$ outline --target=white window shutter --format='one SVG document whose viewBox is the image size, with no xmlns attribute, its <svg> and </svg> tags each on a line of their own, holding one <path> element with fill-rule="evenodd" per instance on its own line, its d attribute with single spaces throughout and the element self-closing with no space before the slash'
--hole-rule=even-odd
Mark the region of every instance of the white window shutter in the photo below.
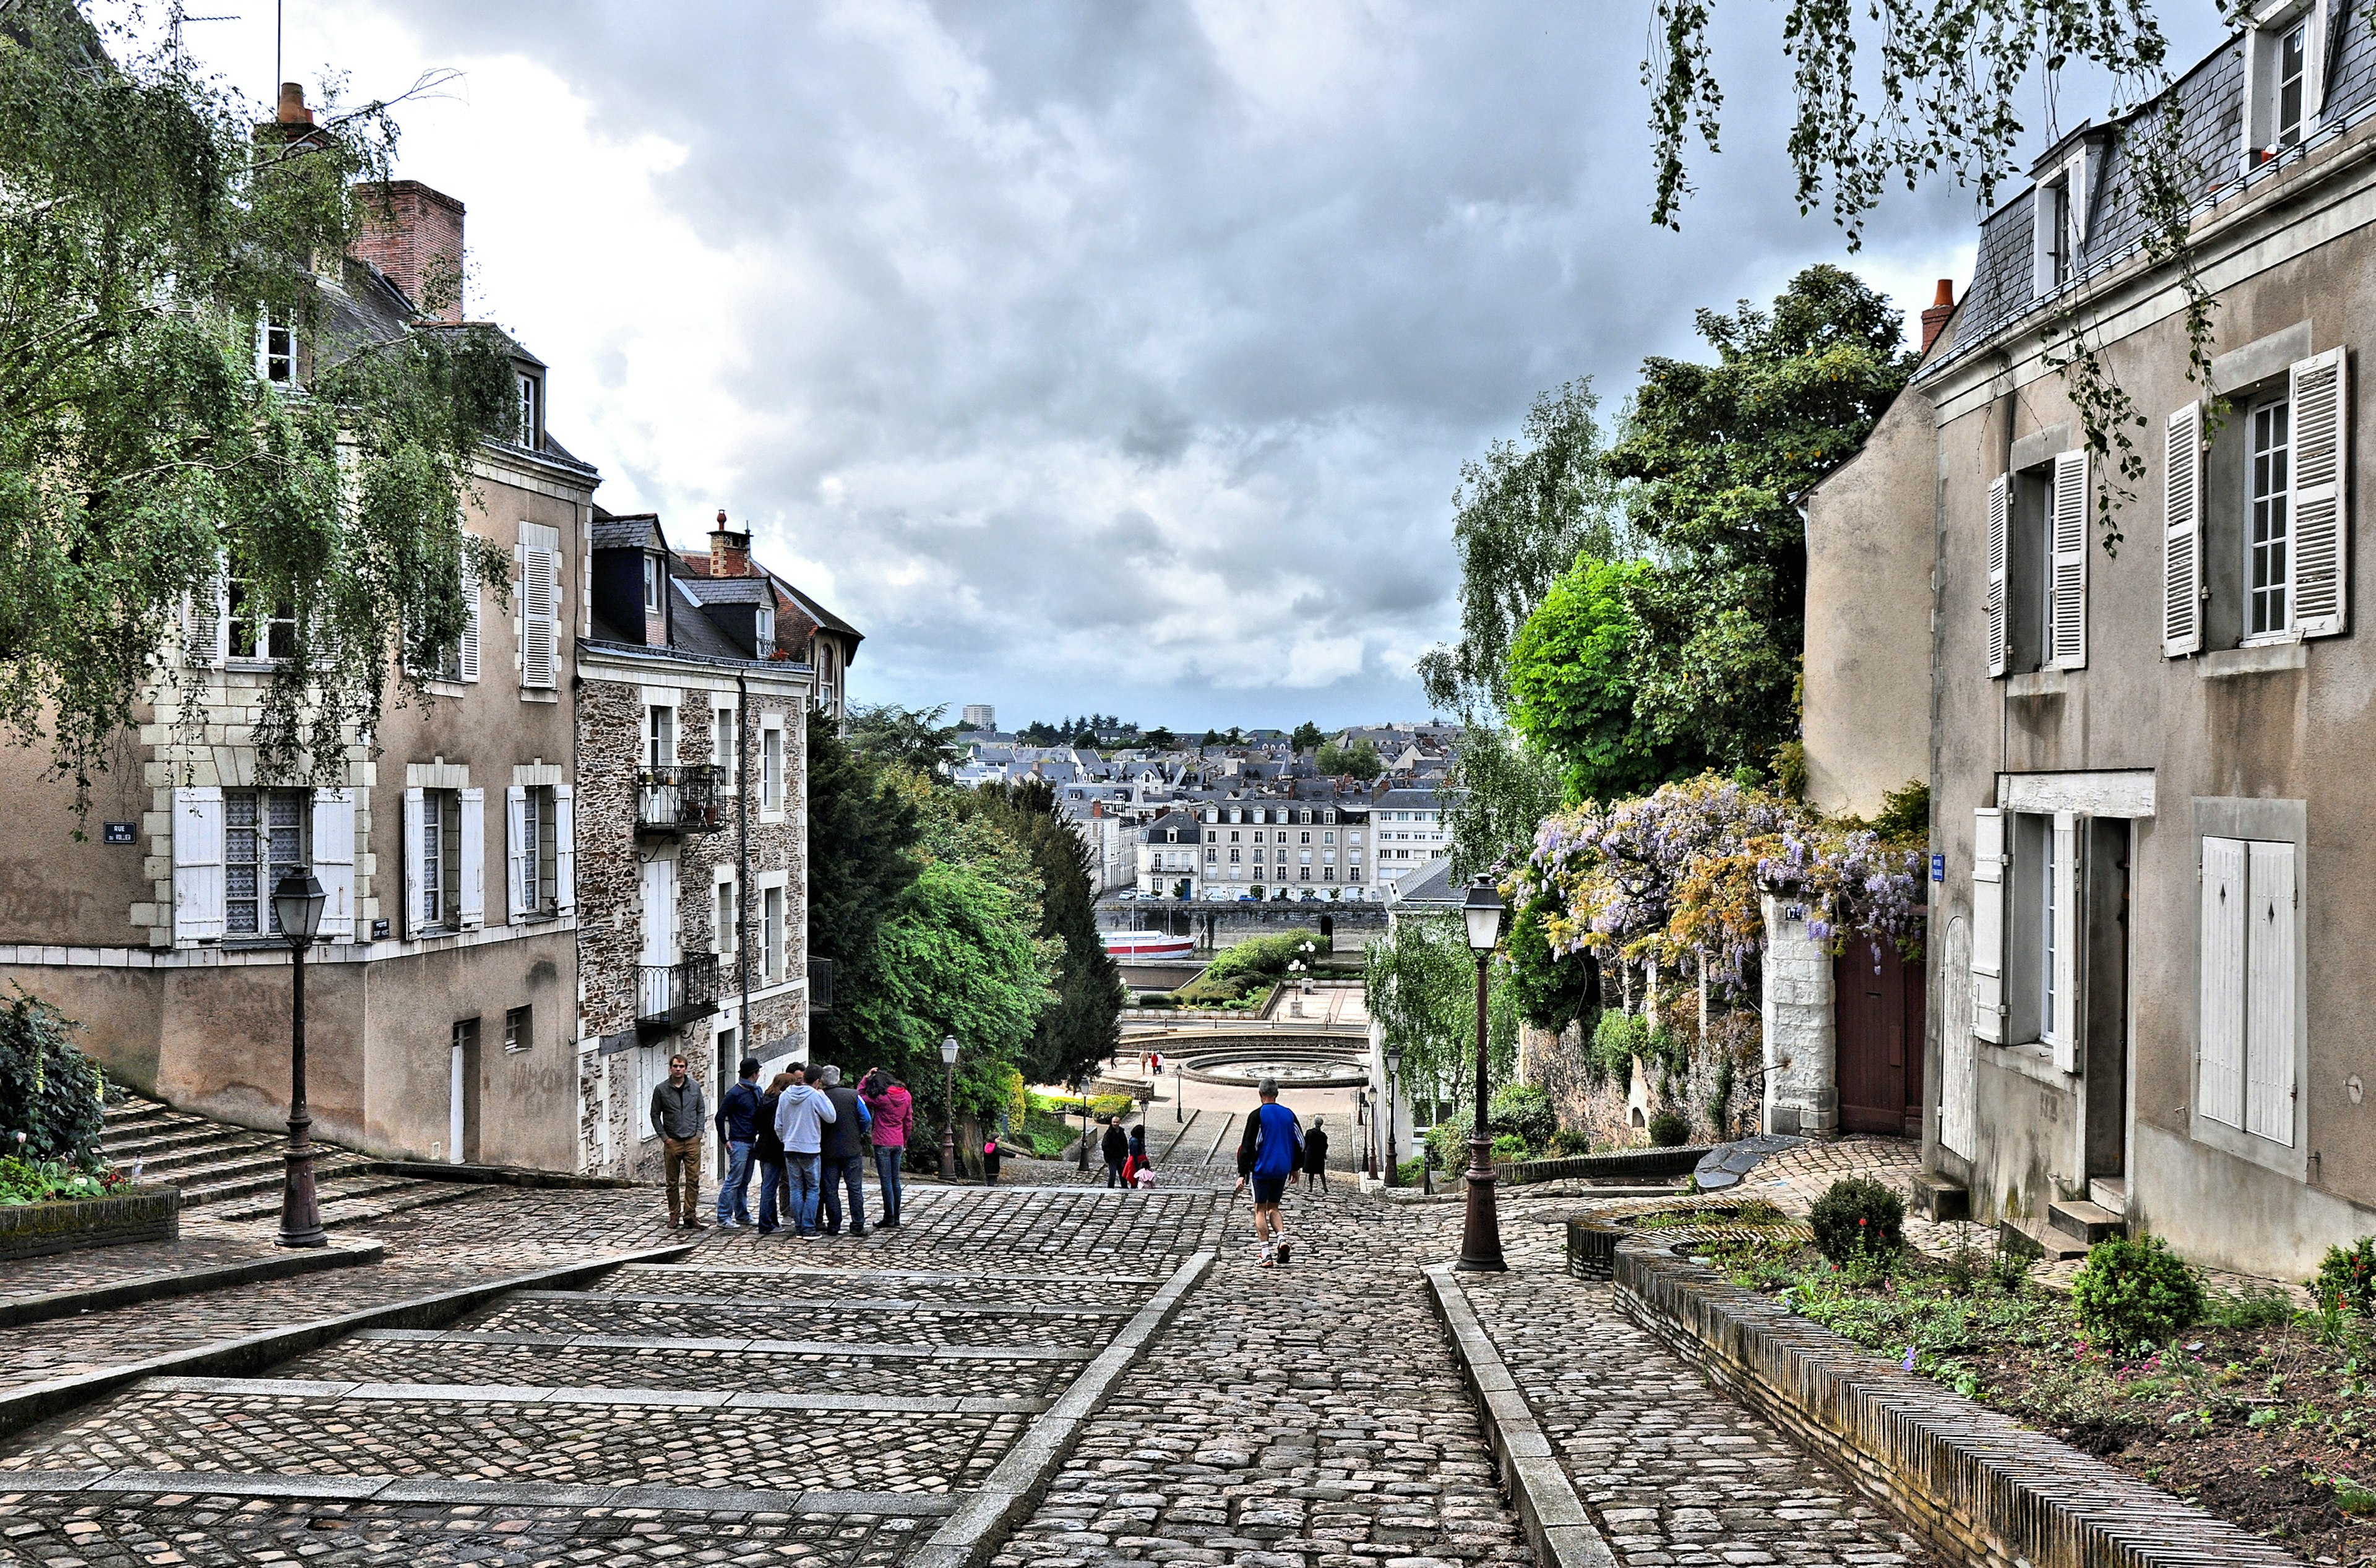
<svg viewBox="0 0 2376 1568">
<path fill-rule="evenodd" d="M 402 931 L 407 939 L 422 935 L 427 926 L 426 897 L 430 891 L 426 885 L 425 824 L 425 793 L 422 788 L 407 788 L 403 795 L 404 882 L 404 913 Z"/>
<path fill-rule="evenodd" d="M 526 549 L 523 566 L 521 671 L 524 687 L 548 690 L 555 685 L 554 619 L 555 615 L 555 556 L 552 551 L 539 546 Z"/>
<path fill-rule="evenodd" d="M 2061 670 L 2085 669 L 2087 660 L 2086 628 L 2088 554 L 2088 457 L 2085 450 L 2061 452 L 2055 458 L 2051 502 L 2051 633 L 2048 664 Z"/>
<path fill-rule="evenodd" d="M 461 585 L 466 603 L 466 620 L 460 641 L 457 661 L 460 680 L 466 683 L 476 683 L 481 679 L 481 608 L 482 598 L 477 579 L 466 555 L 461 574 Z"/>
<path fill-rule="evenodd" d="M 2247 884 L 2245 948 L 2245 1130 L 2289 1147 L 2294 1141 L 2295 927 L 2296 882 L 2293 844 L 2253 840 L 2247 845 Z"/>
<path fill-rule="evenodd" d="M 182 612 L 182 633 L 184 660 L 193 667 L 222 668 L 229 656 L 230 622 L 227 576 L 219 569 L 210 585 L 204 582 L 184 597 Z"/>
<path fill-rule="evenodd" d="M 2009 476 L 2000 475 L 1991 482 L 1988 493 L 1988 552 L 1986 596 L 1984 614 L 1988 672 L 1991 678 L 2006 674 L 2009 663 L 2007 630 L 2007 572 L 2009 513 Z"/>
<path fill-rule="evenodd" d="M 2240 1129 L 2244 1122 L 2243 1066 L 2244 1063 L 2245 847 L 2241 840 L 2205 836 L 2201 844 L 2200 901 L 2200 980 L 2198 1110 L 2205 1117 Z"/>
<path fill-rule="evenodd" d="M 325 938 L 351 940 L 356 933 L 355 885 L 355 845 L 353 790 L 345 787 L 315 790 L 312 809 L 312 865 L 327 897 L 319 934 Z"/>
<path fill-rule="evenodd" d="M 224 805 L 221 789 L 213 786 L 174 789 L 172 844 L 173 854 L 174 935 L 175 942 L 218 940 L 225 934 Z"/>
<path fill-rule="evenodd" d="M 483 841 L 483 789 L 474 787 L 458 790 L 459 830 L 458 923 L 463 930 L 478 929 L 483 925 L 485 854 Z"/>
<path fill-rule="evenodd" d="M 2344 349 L 2337 348 L 2292 364 L 2289 375 L 2293 445 L 2292 532 L 2293 618 L 2296 630 L 2304 637 L 2337 635 L 2343 628 L 2347 589 L 2346 480 L 2346 364 Z"/>
<path fill-rule="evenodd" d="M 515 785 L 505 790 L 507 871 L 506 881 L 508 922 L 517 924 L 534 910 L 536 901 L 534 881 L 536 867 L 529 843 L 529 793 L 525 787 Z"/>
<path fill-rule="evenodd" d="M 574 910 L 574 794 L 572 786 L 554 786 L 555 812 L 555 892 L 557 911 L 565 914 Z"/>
<path fill-rule="evenodd" d="M 2203 636 L 2201 535 L 2202 524 L 2202 410 L 2199 403 L 2191 403 L 2168 415 L 2165 428 L 2165 525 L 2163 637 L 2165 657 L 2181 657 L 2201 651 Z"/>
<path fill-rule="evenodd" d="M 2057 1070 L 2070 1075 L 2079 1071 L 2080 990 L 2081 890 L 2079 885 L 2076 818 L 2070 813 L 2056 814 L 2052 829 L 2050 874 L 2055 880 L 2053 909 L 2054 1016 L 2050 1021 L 2053 1058 Z"/>
<path fill-rule="evenodd" d="M 1994 808 L 1977 808 L 1975 815 L 1975 851 L 1972 895 L 1973 924 L 1972 977 L 1973 1001 L 1972 1031 L 1980 1039 L 2002 1044 L 2006 1039 L 2002 979 L 2004 941 L 2004 814 Z"/>
</svg>

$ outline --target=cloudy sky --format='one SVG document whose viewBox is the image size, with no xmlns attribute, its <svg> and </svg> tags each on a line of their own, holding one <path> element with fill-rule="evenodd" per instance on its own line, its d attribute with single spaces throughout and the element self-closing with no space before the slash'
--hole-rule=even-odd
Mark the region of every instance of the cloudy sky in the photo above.
<svg viewBox="0 0 2376 1568">
<path fill-rule="evenodd" d="M 506 323 L 551 363 L 554 434 L 606 475 L 598 498 L 614 512 L 656 507 L 679 543 L 697 543 L 719 507 L 754 530 L 764 555 L 866 632 L 852 695 L 911 704 L 995 702 L 1003 722 L 1095 710 L 1179 727 L 1348 722 L 1420 713 L 1411 662 L 1452 626 L 1448 500 L 1463 460 L 1515 429 L 1538 389 L 1589 374 L 1613 414 L 1645 352 L 1690 352 L 1693 307 L 1771 296 L 1800 265 L 1844 255 L 1837 231 L 1790 204 L 1772 7 L 1745 6 L 1719 47 L 1729 94 L 1725 156 L 1704 160 L 1681 233 L 1650 228 L 1641 55 L 1647 4 L 1406 4 L 1399 0 L 1068 0 L 507 4 L 498 0 L 286 0 L 285 75 L 309 86 L 343 72 L 349 98 L 392 96 L 434 68 L 461 73 L 443 95 L 407 106 L 400 170 L 467 202 L 471 314 Z M 1891 203 L 1855 265 L 1914 314 L 1940 277 L 1968 277 L 1975 208 L 1952 188 Z M 190 50 L 262 101 L 273 79 L 273 0 L 194 2 Z"/>
</svg>

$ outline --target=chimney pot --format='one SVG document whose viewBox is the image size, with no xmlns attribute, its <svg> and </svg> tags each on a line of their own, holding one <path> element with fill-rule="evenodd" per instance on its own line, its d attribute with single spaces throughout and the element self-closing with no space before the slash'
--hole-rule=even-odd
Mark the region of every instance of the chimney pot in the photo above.
<svg viewBox="0 0 2376 1568">
<path fill-rule="evenodd" d="M 314 125 L 314 116 L 305 102 L 303 86 L 297 82 L 285 82 L 280 85 L 279 101 L 276 118 L 279 125 Z"/>
<path fill-rule="evenodd" d="M 710 534 L 710 576 L 715 577 L 742 577 L 754 575 L 750 559 L 750 541 L 748 531 L 729 529 L 726 511 L 721 508 L 717 515 L 717 526 Z"/>
<path fill-rule="evenodd" d="M 1955 303 L 1954 284 L 1951 279 L 1938 279 L 1933 305 L 1921 313 L 1921 354 L 1928 355 L 1954 312 Z"/>
</svg>

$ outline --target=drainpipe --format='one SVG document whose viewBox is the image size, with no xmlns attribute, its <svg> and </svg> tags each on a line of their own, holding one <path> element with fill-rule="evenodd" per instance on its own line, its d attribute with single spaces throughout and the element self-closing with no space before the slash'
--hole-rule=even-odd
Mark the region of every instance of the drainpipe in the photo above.
<svg viewBox="0 0 2376 1568">
<path fill-rule="evenodd" d="M 748 951 L 749 918 L 749 854 L 748 807 L 751 775 L 745 760 L 749 733 L 749 702 L 746 672 L 737 671 L 738 707 L 736 766 L 738 833 L 737 920 L 738 923 L 737 958 L 740 980 L 740 1016 L 743 1056 L 755 1056 L 754 1025 L 749 1011 L 750 993 Z"/>
</svg>

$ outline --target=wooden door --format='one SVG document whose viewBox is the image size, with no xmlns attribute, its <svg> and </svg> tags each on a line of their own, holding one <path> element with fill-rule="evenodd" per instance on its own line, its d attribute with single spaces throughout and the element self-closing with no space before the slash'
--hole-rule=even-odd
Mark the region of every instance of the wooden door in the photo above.
<svg viewBox="0 0 2376 1568">
<path fill-rule="evenodd" d="M 1850 939 L 1846 951 L 1835 959 L 1836 1074 L 1842 1131 L 1919 1136 L 1922 1114 L 1923 970 L 1906 962 L 1886 940 L 1877 944 L 1861 937 Z"/>
</svg>

